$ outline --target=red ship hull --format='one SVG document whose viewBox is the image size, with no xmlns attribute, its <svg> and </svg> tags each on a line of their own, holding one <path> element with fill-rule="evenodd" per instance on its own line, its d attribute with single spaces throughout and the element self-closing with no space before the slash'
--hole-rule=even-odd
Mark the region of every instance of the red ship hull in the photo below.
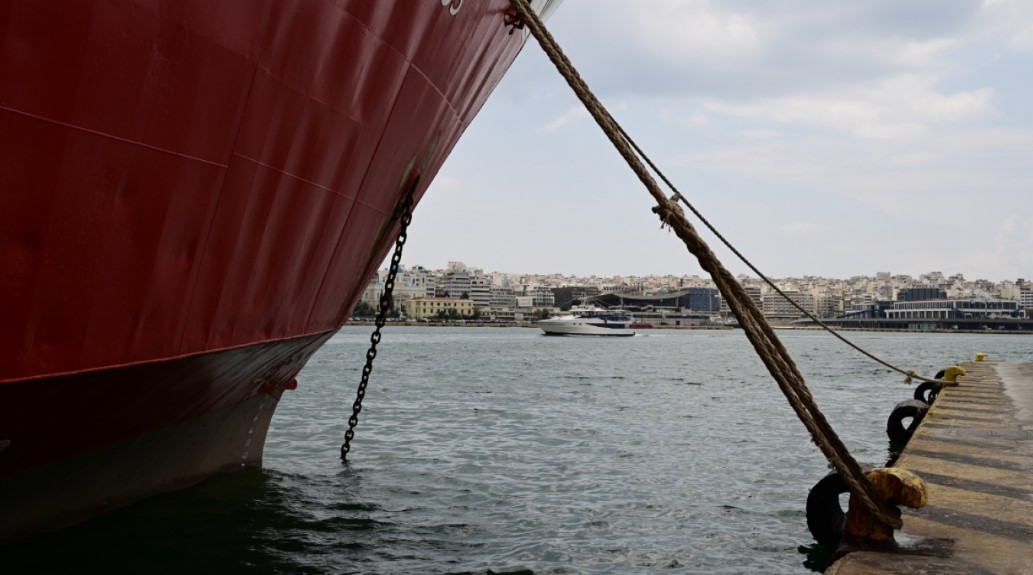
<svg viewBox="0 0 1033 575">
<path fill-rule="evenodd" d="M 260 463 L 265 432 L 279 396 L 317 349 L 343 324 L 397 234 L 396 207 L 414 181 L 417 200 L 523 45 L 524 35 L 507 24 L 508 2 L 313 0 L 97 0 L 68 3 L 11 0 L 0 5 L 0 386 L 0 539 L 67 523 L 155 492 L 192 483 L 213 472 Z"/>
</svg>

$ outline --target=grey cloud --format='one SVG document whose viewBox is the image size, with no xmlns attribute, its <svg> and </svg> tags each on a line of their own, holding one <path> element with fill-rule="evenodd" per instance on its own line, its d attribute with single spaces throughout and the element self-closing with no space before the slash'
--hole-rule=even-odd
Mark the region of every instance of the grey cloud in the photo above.
<svg viewBox="0 0 1033 575">
<path fill-rule="evenodd" d="M 685 51 L 675 54 L 659 54 L 648 29 L 635 29 L 628 21 L 651 17 L 664 18 L 664 11 L 649 2 L 585 1 L 567 0 L 550 24 L 574 63 L 593 87 L 605 96 L 648 95 L 712 97 L 740 99 L 759 94 L 772 96 L 829 85 L 872 80 L 892 74 L 924 71 L 940 63 L 935 52 L 923 60 L 921 50 L 903 53 L 920 44 L 962 37 L 969 33 L 979 12 L 980 0 L 951 0 L 806 2 L 795 0 L 764 2 L 731 1 L 683 3 L 678 14 L 686 19 L 686 34 L 693 26 L 692 17 L 742 20 L 756 36 L 752 50 L 736 50 L 737 46 L 716 45 L 709 49 L 692 50 L 701 46 L 686 38 Z M 670 34 L 672 22 L 657 22 L 663 33 Z"/>
</svg>

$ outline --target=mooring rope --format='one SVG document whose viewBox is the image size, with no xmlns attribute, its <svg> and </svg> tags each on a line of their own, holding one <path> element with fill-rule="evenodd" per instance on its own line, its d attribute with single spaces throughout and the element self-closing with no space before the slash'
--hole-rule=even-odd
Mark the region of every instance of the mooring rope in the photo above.
<svg viewBox="0 0 1033 575">
<path fill-rule="evenodd" d="M 913 370 L 905 370 L 882 359 L 857 345 L 825 323 L 792 299 L 767 276 L 763 273 L 717 230 L 701 212 L 695 208 L 625 131 L 618 123 L 617 128 L 622 136 L 641 158 L 674 193 L 669 199 L 680 200 L 700 221 L 712 233 L 741 261 L 751 269 L 758 277 L 799 311 L 822 328 L 850 347 L 880 364 L 890 369 L 906 376 L 905 383 L 910 384 L 914 378 L 923 381 L 950 385 L 950 382 L 922 376 Z"/>
<path fill-rule="evenodd" d="M 535 13 L 530 9 L 525 0 L 510 0 L 522 23 L 527 27 L 573 90 L 657 203 L 653 210 L 665 225 L 669 225 L 697 259 L 704 270 L 708 271 L 755 349 L 816 444 L 860 501 L 877 520 L 896 529 L 902 526 L 899 510 L 883 501 L 874 491 L 863 471 L 821 413 L 794 362 L 746 291 L 721 263 L 685 217 L 680 207 L 666 197 L 633 150 L 621 129 L 584 82 Z"/>
</svg>

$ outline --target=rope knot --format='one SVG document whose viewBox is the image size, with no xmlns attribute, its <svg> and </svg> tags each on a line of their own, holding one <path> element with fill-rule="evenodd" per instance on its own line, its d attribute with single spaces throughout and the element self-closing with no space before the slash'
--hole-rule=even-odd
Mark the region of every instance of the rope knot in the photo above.
<svg viewBox="0 0 1033 575">
<path fill-rule="evenodd" d="M 913 378 L 918 375 L 917 374 L 914 370 L 908 370 L 906 374 L 906 377 L 904 383 L 905 385 L 909 385 L 913 383 Z"/>
<path fill-rule="evenodd" d="M 660 217 L 661 223 L 660 229 L 667 227 L 671 227 L 671 218 L 676 216 L 682 219 L 685 219 L 684 211 L 677 202 L 682 197 L 680 193 L 675 192 L 667 201 L 652 208 L 652 211 Z"/>
</svg>

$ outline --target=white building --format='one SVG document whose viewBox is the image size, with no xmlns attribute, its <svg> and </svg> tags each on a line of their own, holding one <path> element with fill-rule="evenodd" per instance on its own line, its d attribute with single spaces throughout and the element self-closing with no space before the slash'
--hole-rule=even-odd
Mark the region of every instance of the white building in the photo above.
<svg viewBox="0 0 1033 575">
<path fill-rule="evenodd" d="M 942 299 L 934 300 L 894 302 L 893 307 L 885 311 L 888 319 L 979 319 L 1010 318 L 1018 308 L 1018 302 L 1011 300 L 988 299 Z"/>
<path fill-rule="evenodd" d="M 762 313 L 767 316 L 796 317 L 802 317 L 804 314 L 799 311 L 789 300 L 797 304 L 808 312 L 813 314 L 815 310 L 815 301 L 813 296 L 809 293 L 796 290 L 783 290 L 785 297 L 772 290 L 764 295 Z"/>
<path fill-rule="evenodd" d="M 475 307 L 486 309 L 490 307 L 491 303 L 491 289 L 490 280 L 482 276 L 471 278 L 469 294 L 469 298 L 472 300 Z"/>
<path fill-rule="evenodd" d="M 360 300 L 375 307 L 379 306 L 379 301 L 384 289 L 384 285 L 379 276 L 379 273 L 374 273 L 367 284 L 367 285 Z"/>
<path fill-rule="evenodd" d="M 461 271 L 448 271 L 437 285 L 437 292 L 441 295 L 447 295 L 454 298 L 469 297 L 472 289 L 472 279 L 468 271 L 463 270 Z M 456 262 L 450 262 L 451 265 Z"/>
<path fill-rule="evenodd" d="M 532 297 L 532 307 L 553 307 L 555 303 L 554 295 L 548 286 L 536 286 L 531 289 L 529 293 Z"/>
</svg>

